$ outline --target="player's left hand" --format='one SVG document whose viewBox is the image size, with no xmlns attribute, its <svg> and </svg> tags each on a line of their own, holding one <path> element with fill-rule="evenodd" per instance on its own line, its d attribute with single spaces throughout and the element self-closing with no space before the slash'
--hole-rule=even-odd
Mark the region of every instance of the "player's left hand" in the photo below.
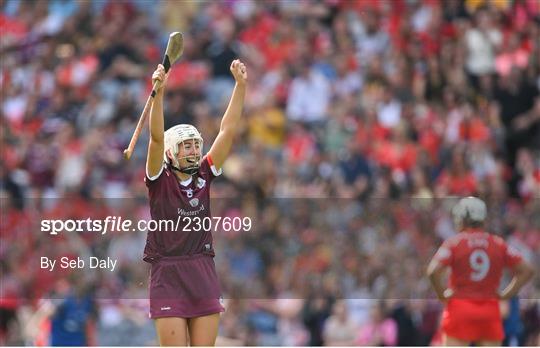
<svg viewBox="0 0 540 348">
<path fill-rule="evenodd" d="M 232 74 L 235 79 L 236 83 L 241 84 L 245 84 L 247 81 L 247 71 L 246 67 L 243 62 L 238 59 L 236 59 L 231 63 L 230 70 Z"/>
</svg>

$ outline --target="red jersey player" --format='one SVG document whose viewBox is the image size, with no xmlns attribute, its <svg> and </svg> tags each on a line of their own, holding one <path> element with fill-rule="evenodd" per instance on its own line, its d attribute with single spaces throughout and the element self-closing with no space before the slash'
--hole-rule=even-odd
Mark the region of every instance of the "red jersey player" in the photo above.
<svg viewBox="0 0 540 348">
<path fill-rule="evenodd" d="M 507 245 L 504 240 L 483 230 L 483 226 L 487 213 L 486 204 L 476 197 L 468 197 L 460 200 L 452 212 L 456 226 L 460 233 L 446 240 L 439 249 L 428 266 L 427 274 L 440 300 L 445 304 L 442 326 L 444 335 L 443 344 L 450 346 L 467 346 L 472 342 L 482 345 L 499 346 L 504 337 L 501 315 L 499 309 L 499 300 L 509 299 L 517 294 L 520 289 L 532 276 L 532 269 L 517 252 Z M 504 268 L 510 268 L 514 273 L 514 277 L 500 294 L 498 290 Z M 451 270 L 448 289 L 444 289 L 442 278 L 447 267 Z"/>
</svg>

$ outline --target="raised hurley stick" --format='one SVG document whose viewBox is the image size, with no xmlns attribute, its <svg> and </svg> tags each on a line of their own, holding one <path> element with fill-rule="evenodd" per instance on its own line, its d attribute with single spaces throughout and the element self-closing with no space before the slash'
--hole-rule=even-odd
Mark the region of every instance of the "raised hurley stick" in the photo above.
<svg viewBox="0 0 540 348">
<path fill-rule="evenodd" d="M 179 32 L 174 32 L 170 34 L 162 65 L 164 66 L 166 74 L 170 69 L 170 68 L 181 56 L 183 52 L 183 35 Z M 161 81 L 157 81 L 154 85 L 151 93 L 147 100 L 129 144 L 128 148 L 124 150 L 123 154 L 125 159 L 128 160 L 131 156 L 143 126 L 153 103 L 157 88 L 158 88 Z"/>
</svg>

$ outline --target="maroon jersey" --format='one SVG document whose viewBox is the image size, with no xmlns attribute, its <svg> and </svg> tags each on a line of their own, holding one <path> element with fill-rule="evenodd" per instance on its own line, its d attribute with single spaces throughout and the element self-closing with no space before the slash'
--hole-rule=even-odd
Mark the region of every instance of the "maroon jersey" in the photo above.
<svg viewBox="0 0 540 348">
<path fill-rule="evenodd" d="M 185 182 L 179 182 L 173 171 L 168 165 L 164 164 L 160 172 L 153 178 L 145 177 L 145 183 L 149 190 L 150 210 L 152 219 L 158 222 L 168 220 L 173 222 L 175 228 L 164 228 L 163 224 L 161 229 L 148 232 L 143 259 L 148 262 L 154 262 L 163 257 L 193 255 L 202 253 L 214 256 L 211 231 L 200 230 L 196 231 L 188 226 L 195 217 L 202 219 L 206 217 L 211 217 L 210 208 L 210 185 L 214 178 L 222 173 L 218 172 L 208 154 L 202 160 L 198 173 L 192 176 Z"/>
</svg>

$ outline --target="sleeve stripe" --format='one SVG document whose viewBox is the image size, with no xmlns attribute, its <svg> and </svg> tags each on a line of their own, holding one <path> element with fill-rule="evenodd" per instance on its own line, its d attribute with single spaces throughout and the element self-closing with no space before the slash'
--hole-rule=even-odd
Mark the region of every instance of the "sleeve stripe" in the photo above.
<svg viewBox="0 0 540 348">
<path fill-rule="evenodd" d="M 218 176 L 222 174 L 222 168 L 220 168 L 219 172 L 214 165 L 211 165 L 210 167 L 214 176 Z"/>
<path fill-rule="evenodd" d="M 216 176 L 216 177 L 222 174 L 223 171 L 221 167 L 218 171 L 214 164 L 212 160 L 210 155 L 208 154 L 207 153 L 206 157 L 211 170 L 214 176 Z"/>
<path fill-rule="evenodd" d="M 148 173 L 148 169 L 147 166 L 145 170 L 146 172 L 146 176 L 150 181 L 154 181 L 155 180 L 162 174 L 164 166 L 163 167 L 163 163 L 158 173 L 155 175 L 151 177 L 150 177 Z"/>
</svg>

